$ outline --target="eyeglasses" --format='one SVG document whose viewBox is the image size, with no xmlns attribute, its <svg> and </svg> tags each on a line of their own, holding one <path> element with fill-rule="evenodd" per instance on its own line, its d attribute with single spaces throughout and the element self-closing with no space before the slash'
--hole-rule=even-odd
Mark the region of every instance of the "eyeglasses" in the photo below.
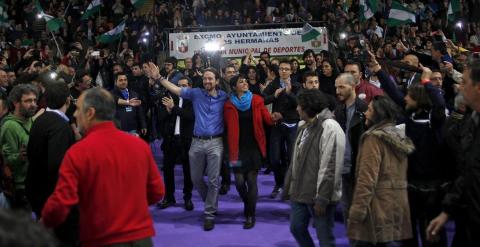
<svg viewBox="0 0 480 247">
<path fill-rule="evenodd" d="M 282 68 L 282 67 L 278 69 L 281 71 L 289 71 L 292 69 L 288 68 Z"/>
</svg>

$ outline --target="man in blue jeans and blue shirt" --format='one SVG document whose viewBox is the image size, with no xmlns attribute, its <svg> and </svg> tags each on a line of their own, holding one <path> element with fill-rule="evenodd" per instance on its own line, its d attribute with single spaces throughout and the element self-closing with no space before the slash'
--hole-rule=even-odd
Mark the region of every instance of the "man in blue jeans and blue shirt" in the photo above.
<svg viewBox="0 0 480 247">
<path fill-rule="evenodd" d="M 218 181 L 223 151 L 222 135 L 224 131 L 223 114 L 223 106 L 228 97 L 226 93 L 221 90 L 217 90 L 218 78 L 216 71 L 212 69 L 206 69 L 203 74 L 203 83 L 204 89 L 198 88 L 181 88 L 165 79 L 160 76 L 158 67 L 150 62 L 151 79 L 158 80 L 169 91 L 181 97 L 192 101 L 194 110 L 195 118 L 193 138 L 189 153 L 191 176 L 194 187 L 198 190 L 205 204 L 204 215 L 205 213 L 204 230 L 208 231 L 214 229 L 214 220 L 218 205 L 218 194 L 219 186 Z M 206 184 L 203 177 L 204 171 L 207 173 L 208 180 Z"/>
</svg>

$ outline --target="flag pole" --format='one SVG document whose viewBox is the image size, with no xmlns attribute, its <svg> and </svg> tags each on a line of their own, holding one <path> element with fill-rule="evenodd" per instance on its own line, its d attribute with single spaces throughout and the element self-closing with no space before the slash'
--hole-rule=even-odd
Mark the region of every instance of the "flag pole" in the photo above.
<svg viewBox="0 0 480 247">
<path fill-rule="evenodd" d="M 65 7 L 65 12 L 64 12 L 63 16 L 64 18 L 66 14 L 70 6 L 71 6 L 72 0 L 70 0 L 66 8 Z"/>
<path fill-rule="evenodd" d="M 384 40 L 384 44 L 386 41 L 387 33 L 388 29 L 388 25 L 386 25 L 384 32 L 384 38 L 383 36 Z"/>
<path fill-rule="evenodd" d="M 53 35 L 52 36 L 57 48 L 57 56 L 58 54 L 59 52 L 62 59 L 63 58 L 63 54 L 61 50 L 54 34 L 52 31 L 49 32 Z"/>
</svg>

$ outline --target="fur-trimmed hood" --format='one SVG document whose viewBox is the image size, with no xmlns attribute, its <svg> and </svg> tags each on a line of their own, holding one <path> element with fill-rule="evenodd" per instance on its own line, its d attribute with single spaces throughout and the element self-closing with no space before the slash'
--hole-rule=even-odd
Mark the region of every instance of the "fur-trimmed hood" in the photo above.
<svg viewBox="0 0 480 247">
<path fill-rule="evenodd" d="M 415 150 L 415 146 L 410 138 L 406 136 L 405 131 L 405 125 L 403 124 L 396 126 L 392 124 L 386 124 L 378 126 L 374 126 L 364 134 L 369 135 L 376 136 L 387 144 L 391 147 L 397 152 L 404 154 L 410 154 Z"/>
</svg>

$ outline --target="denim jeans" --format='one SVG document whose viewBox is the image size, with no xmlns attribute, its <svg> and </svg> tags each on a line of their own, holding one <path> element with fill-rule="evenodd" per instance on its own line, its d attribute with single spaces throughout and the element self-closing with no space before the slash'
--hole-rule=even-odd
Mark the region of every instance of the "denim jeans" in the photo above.
<svg viewBox="0 0 480 247">
<path fill-rule="evenodd" d="M 336 205 L 334 204 L 328 204 L 325 211 L 325 215 L 321 216 L 315 216 L 313 206 L 312 204 L 307 204 L 291 201 L 290 228 L 290 230 L 300 247 L 314 247 L 315 245 L 310 235 L 308 230 L 310 219 L 313 218 L 314 223 L 316 230 L 317 236 L 322 247 L 335 247 L 335 238 L 333 233 L 334 223 L 334 217 Z"/>
<path fill-rule="evenodd" d="M 291 161 L 291 157 L 293 153 L 293 149 L 296 136 L 297 126 L 290 128 L 284 125 L 280 124 L 275 126 L 271 128 L 270 147 L 270 158 L 272 169 L 274 173 L 275 182 L 277 187 L 283 187 L 286 171 L 288 170 L 289 162 Z"/>
<path fill-rule="evenodd" d="M 214 219 L 218 204 L 219 176 L 223 150 L 222 138 L 216 138 L 208 140 L 204 140 L 196 138 L 193 138 L 189 152 L 191 176 L 194 187 L 197 189 L 205 204 L 204 212 L 206 219 Z M 207 178 L 207 184 L 204 180 L 204 171 L 206 172 Z"/>
</svg>

